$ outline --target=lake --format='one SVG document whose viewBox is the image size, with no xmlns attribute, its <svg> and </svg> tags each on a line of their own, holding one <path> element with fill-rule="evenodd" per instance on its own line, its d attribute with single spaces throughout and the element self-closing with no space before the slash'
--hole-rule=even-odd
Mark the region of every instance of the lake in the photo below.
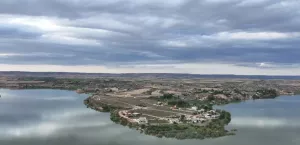
<svg viewBox="0 0 300 145">
<path fill-rule="evenodd" d="M 161 139 L 154 137 L 141 134 L 137 131 L 112 123 L 109 118 L 109 114 L 97 112 L 88 108 L 83 104 L 83 100 L 88 96 L 70 91 L 56 90 L 14 90 L 0 89 L 1 98 L 0 99 L 0 145 L 142 145 L 193 145 L 197 144 L 208 145 L 300 145 L 300 96 L 284 96 L 270 100 L 262 100 L 250 101 L 218 107 L 231 112 L 232 116 L 232 121 L 228 127 L 239 129 L 236 136 L 223 137 L 215 139 L 195 140 L 185 140 L 181 141 L 173 139 Z"/>
</svg>

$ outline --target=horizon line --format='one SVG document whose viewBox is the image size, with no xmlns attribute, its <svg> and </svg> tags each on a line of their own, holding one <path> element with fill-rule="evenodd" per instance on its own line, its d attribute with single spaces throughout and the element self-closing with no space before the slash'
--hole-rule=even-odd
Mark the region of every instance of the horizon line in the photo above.
<svg viewBox="0 0 300 145">
<path fill-rule="evenodd" d="M 95 72 L 70 72 L 52 71 L 0 71 L 0 73 L 33 73 L 63 73 L 68 74 L 66 73 L 73 74 L 113 74 L 118 75 L 135 74 L 166 74 L 183 75 L 196 75 L 211 76 L 215 75 L 220 76 L 259 76 L 276 77 L 300 77 L 300 75 L 262 75 L 252 74 L 254 75 L 248 74 L 250 75 L 244 74 L 202 74 L 184 73 L 151 73 L 153 72 L 147 73 L 113 73 Z"/>
</svg>

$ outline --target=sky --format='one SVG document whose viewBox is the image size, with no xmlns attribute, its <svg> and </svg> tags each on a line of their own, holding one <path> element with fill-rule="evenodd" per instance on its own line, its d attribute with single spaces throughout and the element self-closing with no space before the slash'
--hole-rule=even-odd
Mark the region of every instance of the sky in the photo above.
<svg viewBox="0 0 300 145">
<path fill-rule="evenodd" d="M 300 75 L 300 0 L 294 0 L 0 0 L 0 71 L 43 71 L 113 73 L 178 73 L 211 74 L 274 75 Z"/>
</svg>

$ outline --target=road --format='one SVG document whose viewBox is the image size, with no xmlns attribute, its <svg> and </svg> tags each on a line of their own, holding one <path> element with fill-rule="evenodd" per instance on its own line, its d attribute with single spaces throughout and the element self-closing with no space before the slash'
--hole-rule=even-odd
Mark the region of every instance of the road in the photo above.
<svg viewBox="0 0 300 145">
<path fill-rule="evenodd" d="M 97 96 L 100 97 L 101 101 L 103 99 L 104 100 L 108 100 L 113 102 L 117 102 L 128 105 L 132 107 L 136 106 L 137 105 L 133 105 L 126 102 L 120 101 L 119 101 L 116 99 L 111 99 L 105 98 L 106 96 L 103 97 Z"/>
<path fill-rule="evenodd" d="M 178 110 L 174 111 L 168 110 L 168 108 L 166 107 L 161 107 L 161 109 L 159 109 L 159 106 L 154 106 L 154 105 L 147 102 L 143 100 L 140 100 L 140 101 L 149 105 L 147 110 L 151 110 L 164 112 L 168 113 L 177 114 L 182 114 L 187 115 L 185 114 L 190 114 L 193 112 L 191 111 Z M 117 102 L 131 106 L 132 108 L 136 106 L 137 105 L 132 104 L 122 101 L 118 101 L 117 98 L 111 99 L 104 97 L 97 96 L 104 100 L 108 100 L 113 102 Z"/>
<path fill-rule="evenodd" d="M 194 112 L 192 111 L 182 110 L 170 111 L 166 111 L 169 109 L 167 107 L 163 107 L 155 106 L 154 105 L 143 100 L 140 100 L 140 101 L 149 105 L 150 105 L 149 109 L 147 110 L 153 110 L 165 112 L 171 113 L 182 114 L 188 114 L 186 113 L 190 114 Z M 160 108 L 162 109 L 159 109 Z"/>
<path fill-rule="evenodd" d="M 142 115 L 143 115 L 155 118 L 163 120 L 167 120 L 163 117 L 160 117 L 148 114 L 143 113 Z"/>
</svg>

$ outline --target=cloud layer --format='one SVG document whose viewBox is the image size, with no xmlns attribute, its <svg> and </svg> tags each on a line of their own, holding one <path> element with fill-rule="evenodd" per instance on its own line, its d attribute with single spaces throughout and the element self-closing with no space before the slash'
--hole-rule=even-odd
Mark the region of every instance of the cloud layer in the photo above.
<svg viewBox="0 0 300 145">
<path fill-rule="evenodd" d="M 1 0 L 0 5 L 0 62 L 4 65 L 48 65 L 71 66 L 79 68 L 78 65 L 89 65 L 120 68 L 120 66 L 143 64 L 148 65 L 158 64 L 167 66 L 171 64 L 180 66 L 186 64 L 206 64 L 225 65 L 236 67 L 259 70 L 253 74 L 261 74 L 276 68 L 283 72 L 277 74 L 287 74 L 291 68 L 299 68 L 300 60 L 300 9 L 300 2 L 296 0 L 200 0 L 116 0 L 105 1 L 97 0 Z M 12 70 L 7 67 L 0 70 Z"/>
</svg>

